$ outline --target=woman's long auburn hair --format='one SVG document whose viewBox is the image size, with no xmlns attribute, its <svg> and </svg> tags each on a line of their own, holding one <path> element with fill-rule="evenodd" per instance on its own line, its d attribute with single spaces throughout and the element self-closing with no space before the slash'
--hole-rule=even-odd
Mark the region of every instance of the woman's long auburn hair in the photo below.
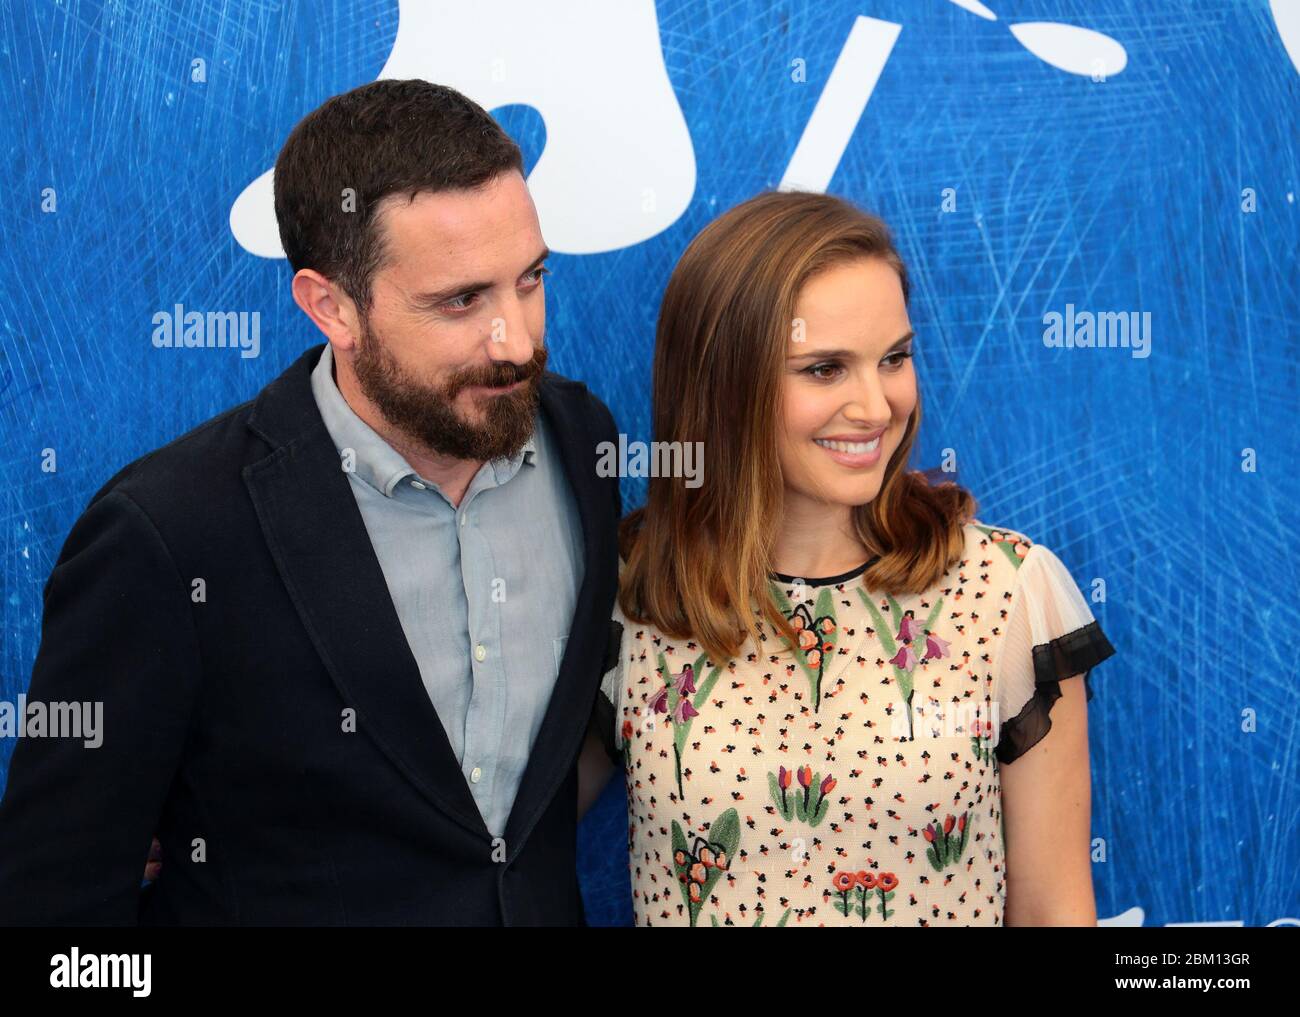
<svg viewBox="0 0 1300 1017">
<path fill-rule="evenodd" d="M 703 442 L 705 481 L 692 489 L 682 477 L 651 477 L 645 506 L 629 514 L 620 525 L 620 553 L 625 560 L 618 604 L 628 619 L 654 626 L 670 637 L 697 642 L 716 664 L 735 657 L 747 638 L 761 640 L 755 609 L 794 647 L 795 632 L 768 589 L 773 547 L 782 513 L 784 482 L 778 454 L 778 429 L 782 427 L 782 381 L 798 296 L 809 279 L 826 268 L 864 257 L 880 257 L 898 272 L 906 302 L 911 294 L 907 273 L 885 223 L 843 199 L 814 192 L 765 192 L 729 210 L 704 228 L 685 250 L 667 284 L 657 323 L 652 390 L 653 435 L 656 442 Z M 935 486 L 906 466 L 922 415 L 919 396 L 900 445 L 887 464 L 879 496 L 851 512 L 856 533 L 875 561 L 865 572 L 866 586 L 896 594 L 919 592 L 931 586 L 962 555 L 965 525 L 976 513 L 975 497 L 952 481 Z"/>
</svg>

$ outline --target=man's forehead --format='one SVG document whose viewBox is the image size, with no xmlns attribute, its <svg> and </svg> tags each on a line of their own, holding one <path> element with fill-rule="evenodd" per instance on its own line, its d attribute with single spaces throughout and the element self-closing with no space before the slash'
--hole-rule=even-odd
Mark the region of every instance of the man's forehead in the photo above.
<svg viewBox="0 0 1300 1017">
<path fill-rule="evenodd" d="M 518 190 L 497 182 L 471 190 L 420 192 L 412 200 L 408 194 L 386 196 L 376 216 L 384 233 L 390 265 L 410 265 L 423 273 L 436 268 L 442 274 L 458 275 L 466 271 L 490 271 L 520 258 L 531 259 L 543 245 L 535 210 L 520 182 Z"/>
</svg>

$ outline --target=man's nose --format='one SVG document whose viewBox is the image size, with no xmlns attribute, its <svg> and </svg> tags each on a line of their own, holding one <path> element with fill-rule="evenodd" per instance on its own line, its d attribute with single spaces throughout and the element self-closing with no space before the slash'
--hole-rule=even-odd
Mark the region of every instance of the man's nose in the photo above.
<svg viewBox="0 0 1300 1017">
<path fill-rule="evenodd" d="M 534 352 L 534 341 L 522 303 L 517 297 L 509 297 L 500 307 L 497 315 L 489 322 L 488 346 L 490 358 L 496 361 L 509 361 L 522 366 L 532 359 Z"/>
</svg>

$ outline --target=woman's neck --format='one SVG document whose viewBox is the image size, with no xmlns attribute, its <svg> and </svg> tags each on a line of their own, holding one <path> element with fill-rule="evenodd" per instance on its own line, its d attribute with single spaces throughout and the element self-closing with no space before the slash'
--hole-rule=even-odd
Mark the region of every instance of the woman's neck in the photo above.
<svg viewBox="0 0 1300 1017">
<path fill-rule="evenodd" d="M 869 557 L 868 551 L 854 531 L 851 506 L 835 505 L 787 497 L 785 511 L 773 553 L 772 572 L 811 579 L 845 574 L 863 564 Z"/>
</svg>

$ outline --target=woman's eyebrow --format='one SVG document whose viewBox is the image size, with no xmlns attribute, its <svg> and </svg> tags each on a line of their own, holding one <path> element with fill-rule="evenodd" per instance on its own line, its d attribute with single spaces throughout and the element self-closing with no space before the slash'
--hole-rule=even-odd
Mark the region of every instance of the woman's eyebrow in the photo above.
<svg viewBox="0 0 1300 1017">
<path fill-rule="evenodd" d="M 839 348 L 834 349 L 820 349 L 793 354 L 786 359 L 797 359 L 817 357 L 822 358 L 836 358 L 851 359 L 858 356 L 858 351 Z M 886 355 L 895 351 L 914 338 L 915 332 L 909 330 L 906 334 L 891 345 L 886 352 Z"/>
</svg>

